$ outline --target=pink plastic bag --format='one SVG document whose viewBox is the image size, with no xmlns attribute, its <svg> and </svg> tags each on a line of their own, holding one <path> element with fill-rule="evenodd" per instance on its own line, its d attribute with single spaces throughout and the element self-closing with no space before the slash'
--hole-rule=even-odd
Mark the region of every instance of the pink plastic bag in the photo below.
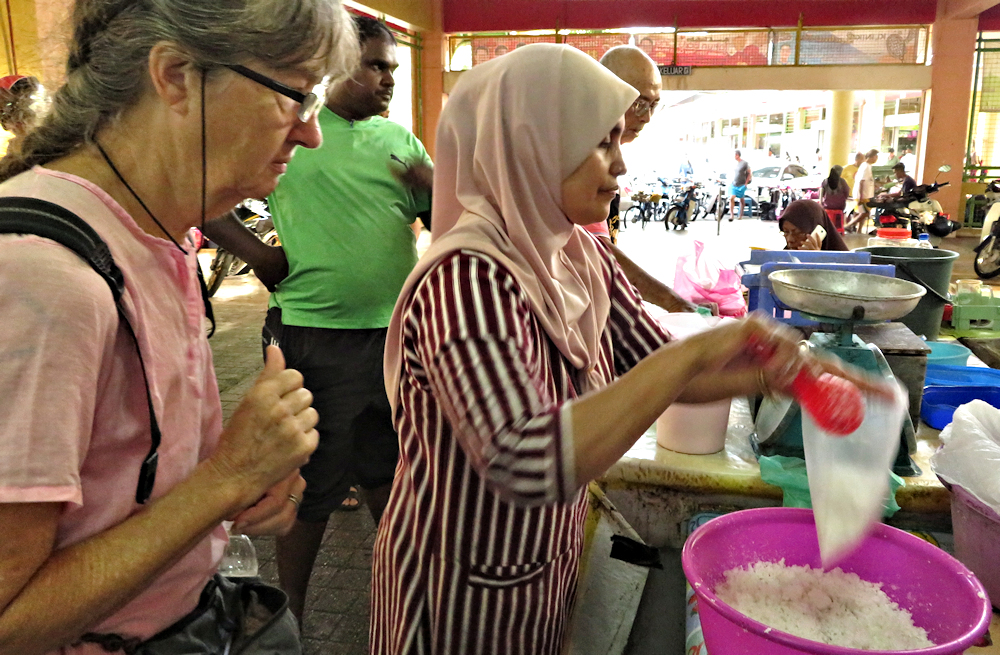
<svg viewBox="0 0 1000 655">
<path fill-rule="evenodd" d="M 714 303 L 718 304 L 720 316 L 741 317 L 747 315 L 747 305 L 743 296 L 740 276 L 734 270 L 726 268 L 718 259 L 704 253 L 704 244 L 699 241 L 694 241 L 694 256 L 678 257 L 673 288 L 678 295 L 694 304 Z"/>
</svg>

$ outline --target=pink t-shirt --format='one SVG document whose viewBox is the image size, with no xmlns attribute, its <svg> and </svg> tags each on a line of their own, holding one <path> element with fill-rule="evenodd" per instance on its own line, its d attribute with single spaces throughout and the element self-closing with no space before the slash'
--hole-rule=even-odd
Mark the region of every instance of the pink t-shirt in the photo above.
<svg viewBox="0 0 1000 655">
<path fill-rule="evenodd" d="M 63 548 L 101 532 L 143 509 L 134 499 L 140 465 L 151 445 L 147 404 L 135 346 L 119 319 L 107 284 L 78 256 L 56 243 L 33 236 L 0 235 L 0 313 L 5 319 L 0 335 L 0 503 L 64 502 L 54 548 Z M 140 344 L 162 437 L 154 500 L 186 477 L 213 451 L 221 431 L 221 408 L 211 355 L 203 325 L 203 304 L 195 271 L 196 253 L 182 254 L 171 242 L 145 234 L 111 197 L 86 180 L 36 167 L 0 185 L 0 196 L 31 196 L 57 203 L 86 220 L 105 240 L 126 281 L 125 305 Z M 91 631 L 148 638 L 192 610 L 223 553 L 226 534 L 221 526 L 123 608 Z M 92 645 L 60 652 L 102 653 Z"/>
</svg>

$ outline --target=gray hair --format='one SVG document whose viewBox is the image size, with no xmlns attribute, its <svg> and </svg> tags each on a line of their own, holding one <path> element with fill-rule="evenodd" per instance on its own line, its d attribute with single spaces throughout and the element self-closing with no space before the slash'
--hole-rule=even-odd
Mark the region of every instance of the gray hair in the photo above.
<svg viewBox="0 0 1000 655">
<path fill-rule="evenodd" d="M 0 181 L 36 166 L 65 156 L 91 140 L 99 129 L 134 105 L 149 88 L 148 55 L 154 44 L 172 41 L 206 71 L 256 59 L 282 70 L 308 63 L 322 74 L 347 75 L 354 70 L 359 53 L 354 25 L 338 0 L 76 0 L 72 21 L 73 36 L 70 44 L 65 83 L 53 96 L 51 109 L 43 121 L 0 161 Z"/>
</svg>

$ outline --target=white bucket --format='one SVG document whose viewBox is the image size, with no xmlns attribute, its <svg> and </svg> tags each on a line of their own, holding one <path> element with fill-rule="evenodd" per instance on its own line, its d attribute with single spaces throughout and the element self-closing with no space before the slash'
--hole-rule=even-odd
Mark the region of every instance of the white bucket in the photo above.
<svg viewBox="0 0 1000 655">
<path fill-rule="evenodd" d="M 726 399 L 715 402 L 700 404 L 673 403 L 656 421 L 656 436 L 658 445 L 673 451 L 688 454 L 709 454 L 721 451 L 724 447 L 732 399 Z M 693 313 L 671 313 L 650 311 L 662 327 L 675 338 L 682 339 L 715 326 L 724 320 L 718 317 L 706 317 Z"/>
<path fill-rule="evenodd" d="M 731 398 L 711 403 L 699 404 L 673 403 L 656 421 L 656 437 L 659 445 L 672 451 L 689 454 L 710 454 L 723 450 L 725 443 L 731 405 Z"/>
</svg>

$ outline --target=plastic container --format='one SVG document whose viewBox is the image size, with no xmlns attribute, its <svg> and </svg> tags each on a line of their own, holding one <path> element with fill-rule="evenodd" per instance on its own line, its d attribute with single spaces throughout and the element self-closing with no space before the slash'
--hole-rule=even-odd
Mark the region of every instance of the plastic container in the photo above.
<svg viewBox="0 0 1000 655">
<path fill-rule="evenodd" d="M 956 291 L 952 301 L 956 305 L 975 305 L 984 302 L 982 280 L 977 280 L 963 279 L 955 281 Z"/>
<path fill-rule="evenodd" d="M 907 228 L 880 228 L 876 230 L 876 236 L 869 238 L 867 245 L 872 246 L 918 247 L 919 247 L 919 241 L 912 238 L 911 230 Z"/>
<path fill-rule="evenodd" d="M 931 353 L 927 357 L 927 365 L 967 366 L 969 357 L 972 353 L 968 348 L 959 343 L 952 341 L 945 341 L 937 342 L 929 341 L 925 344 L 931 349 Z"/>
<path fill-rule="evenodd" d="M 868 246 L 860 249 L 871 253 L 873 264 L 895 264 L 896 277 L 920 284 L 927 289 L 927 293 L 920 300 L 916 308 L 900 320 L 916 334 L 925 336 L 928 341 L 936 340 L 940 330 L 944 307 L 947 303 L 953 263 L 958 257 L 958 253 L 938 248 L 927 249 L 923 248 L 891 247 Z"/>
<path fill-rule="evenodd" d="M 1000 409 L 1000 388 L 992 386 L 941 386 L 932 385 L 924 387 L 920 410 L 921 418 L 926 424 L 935 429 L 940 430 L 953 421 L 953 416 L 957 407 L 977 399 L 982 400 L 992 406 Z"/>
<path fill-rule="evenodd" d="M 724 449 L 731 405 L 731 398 L 711 403 L 697 404 L 672 403 L 656 421 L 657 442 L 660 446 L 680 453 L 701 455 L 718 452 Z M 705 316 L 694 313 L 664 313 L 655 317 L 661 326 L 674 338 L 682 339 L 710 328 L 723 322 L 719 317 Z"/>
<path fill-rule="evenodd" d="M 713 655 L 747 654 L 784 655 L 806 653 L 822 655 L 860 655 L 868 651 L 832 646 L 796 637 L 771 628 L 749 618 L 718 599 L 713 588 L 724 579 L 724 571 L 761 561 L 776 562 L 784 558 L 786 565 L 821 566 L 812 510 L 796 508 L 763 508 L 734 512 L 705 523 L 687 541 L 682 552 L 682 564 L 686 577 L 695 590 L 707 649 Z M 992 613 L 986 591 L 970 570 L 942 550 L 913 535 L 880 523 L 852 554 L 839 563 L 841 568 L 873 583 L 883 583 L 883 591 L 902 608 L 910 612 L 916 625 L 925 629 L 936 646 L 918 651 L 923 655 L 960 655 L 987 632 Z"/>
<path fill-rule="evenodd" d="M 951 509 L 955 552 L 956 558 L 976 574 L 995 604 L 1000 602 L 1000 568 L 996 567 L 1000 559 L 1000 515 L 963 488 L 957 485 L 952 485 Z"/>
<path fill-rule="evenodd" d="M 1000 387 L 1000 370 L 977 367 L 928 364 L 925 375 L 925 386 L 995 386 Z"/>
<path fill-rule="evenodd" d="M 717 402 L 701 404 L 690 404 L 674 403 L 656 420 L 656 442 L 663 447 L 676 452 L 699 455 L 715 453 L 724 450 L 732 399 L 726 399 Z"/>
<path fill-rule="evenodd" d="M 933 244 L 931 244 L 930 239 L 930 235 L 926 233 L 923 233 L 918 236 L 918 247 L 927 248 L 934 248 Z"/>
</svg>

